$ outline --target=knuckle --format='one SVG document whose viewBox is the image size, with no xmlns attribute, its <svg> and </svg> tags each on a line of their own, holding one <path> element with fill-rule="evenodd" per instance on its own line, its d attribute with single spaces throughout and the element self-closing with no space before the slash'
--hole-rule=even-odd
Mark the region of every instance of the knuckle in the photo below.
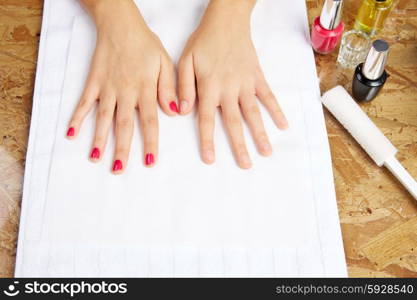
<svg viewBox="0 0 417 300">
<path fill-rule="evenodd" d="M 80 123 L 81 121 L 81 116 L 77 113 L 75 113 L 72 117 L 70 122 L 71 124 Z"/>
<path fill-rule="evenodd" d="M 147 150 L 148 148 L 150 152 L 155 152 L 157 148 L 157 144 L 158 145 L 156 140 L 152 138 L 147 138 L 145 142 L 145 147 Z"/>
<path fill-rule="evenodd" d="M 142 123 L 144 127 L 157 127 L 158 122 L 156 117 L 152 115 L 150 115 L 142 118 Z"/>
<path fill-rule="evenodd" d="M 268 137 L 265 131 L 262 129 L 255 133 L 256 137 L 259 142 L 268 142 Z"/>
<path fill-rule="evenodd" d="M 158 88 L 159 92 L 164 92 L 172 94 L 176 93 L 175 92 L 175 88 L 173 84 L 171 83 L 164 83 L 162 84 L 160 83 Z"/>
<path fill-rule="evenodd" d="M 213 150 L 214 146 L 214 143 L 212 138 L 203 137 L 201 140 L 201 148 L 204 150 Z"/>
<path fill-rule="evenodd" d="M 87 98 L 81 98 L 79 102 L 79 107 L 80 109 L 84 109 L 89 106 L 90 102 Z"/>
<path fill-rule="evenodd" d="M 192 82 L 188 82 L 190 81 L 185 80 L 185 78 L 179 78 L 178 84 L 178 88 L 181 90 L 185 90 L 189 89 L 194 88 L 195 84 L 194 86 L 194 81 Z"/>
<path fill-rule="evenodd" d="M 274 114 L 281 114 L 282 112 L 282 111 L 279 105 L 277 104 L 273 106 L 272 111 Z"/>
<path fill-rule="evenodd" d="M 100 108 L 98 112 L 98 116 L 96 116 L 100 119 L 107 119 L 112 117 L 112 113 L 110 109 L 106 108 Z"/>
<path fill-rule="evenodd" d="M 131 126 L 132 122 L 131 118 L 123 117 L 117 120 L 117 126 L 120 128 L 129 128 Z"/>
<path fill-rule="evenodd" d="M 228 126 L 234 127 L 239 126 L 241 121 L 240 117 L 233 115 L 229 115 L 225 117 L 227 125 L 228 124 L 230 125 Z"/>
<path fill-rule="evenodd" d="M 211 123 L 213 119 L 211 115 L 207 113 L 200 113 L 199 116 L 199 123 L 203 125 L 206 124 Z"/>
<path fill-rule="evenodd" d="M 271 90 L 267 89 L 269 90 L 265 92 L 265 98 L 269 101 L 273 102 L 276 101 L 274 93 Z"/>
<path fill-rule="evenodd" d="M 193 101 L 194 100 L 196 96 L 196 92 L 194 84 L 186 84 L 182 83 L 184 84 L 178 84 L 178 96 L 181 98 L 185 98 L 189 100 L 189 101 Z"/>
<path fill-rule="evenodd" d="M 246 147 L 244 143 L 240 142 L 236 142 L 235 145 L 236 152 L 239 156 L 246 155 L 247 153 Z"/>
<path fill-rule="evenodd" d="M 105 140 L 105 137 L 102 135 L 97 135 L 95 138 L 94 142 L 96 145 L 100 145 L 104 144 Z"/>
<path fill-rule="evenodd" d="M 258 106 L 254 104 L 252 104 L 248 106 L 247 110 L 250 115 L 258 115 L 259 111 Z"/>
<path fill-rule="evenodd" d="M 116 149 L 117 156 L 124 156 L 128 154 L 129 153 L 129 149 L 126 146 L 122 145 L 120 147 L 119 145 Z"/>
</svg>

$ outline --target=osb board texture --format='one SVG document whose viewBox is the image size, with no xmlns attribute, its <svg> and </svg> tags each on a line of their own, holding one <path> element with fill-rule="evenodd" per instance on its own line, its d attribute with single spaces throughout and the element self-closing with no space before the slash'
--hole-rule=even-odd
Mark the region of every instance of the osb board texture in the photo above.
<svg viewBox="0 0 417 300">
<path fill-rule="evenodd" d="M 339 212 L 349 273 L 350 277 L 417 277 L 417 204 L 388 171 L 378 168 L 332 116 L 325 112 L 328 132 L 331 148 Z M 40 31 L 43 0 L 0 0 L 0 209 L 0 278 L 13 276 L 25 160 Z M 380 36 L 392 45 L 387 69 L 391 76 L 379 98 L 361 107 L 382 130 L 399 150 L 398 158 L 415 179 L 417 176 L 417 0 L 399 0 Z M 335 63 L 337 52 L 327 56 L 315 55 L 322 92 L 340 83 L 350 91 L 352 71 L 340 69 Z M 347 29 L 351 28 L 360 0 L 345 0 L 345 10 L 344 19 Z M 320 13 L 322 0 L 306 0 L 310 22 Z"/>
</svg>

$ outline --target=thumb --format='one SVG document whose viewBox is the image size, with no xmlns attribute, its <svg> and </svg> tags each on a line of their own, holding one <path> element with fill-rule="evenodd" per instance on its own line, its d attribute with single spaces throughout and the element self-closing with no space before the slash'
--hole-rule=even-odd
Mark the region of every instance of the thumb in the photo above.
<svg viewBox="0 0 417 300">
<path fill-rule="evenodd" d="M 178 67 L 178 88 L 180 108 L 180 113 L 185 114 L 189 113 L 192 109 L 194 105 L 196 96 L 195 77 L 193 62 L 192 55 L 188 55 L 188 56 L 181 58 Z"/>
</svg>

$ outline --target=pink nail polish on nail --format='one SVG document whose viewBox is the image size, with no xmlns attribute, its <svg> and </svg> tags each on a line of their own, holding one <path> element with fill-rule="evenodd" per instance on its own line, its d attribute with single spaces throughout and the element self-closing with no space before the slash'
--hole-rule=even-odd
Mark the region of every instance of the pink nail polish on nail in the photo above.
<svg viewBox="0 0 417 300">
<path fill-rule="evenodd" d="M 145 164 L 148 166 L 154 164 L 154 155 L 152 153 L 148 153 L 147 155 L 146 153 L 145 160 Z"/>
<path fill-rule="evenodd" d="M 123 166 L 121 160 L 115 160 L 114 163 L 113 167 L 113 171 L 119 171 L 123 169 Z"/>
<path fill-rule="evenodd" d="M 100 157 L 100 150 L 96 147 L 92 149 L 90 156 L 91 159 L 99 159 Z"/>
<path fill-rule="evenodd" d="M 70 127 L 67 132 L 67 136 L 69 137 L 73 137 L 75 133 L 75 131 L 73 127 Z"/>
<path fill-rule="evenodd" d="M 177 104 L 175 101 L 171 101 L 169 104 L 169 106 L 171 110 L 172 111 L 176 113 L 177 113 L 179 112 Z"/>
</svg>

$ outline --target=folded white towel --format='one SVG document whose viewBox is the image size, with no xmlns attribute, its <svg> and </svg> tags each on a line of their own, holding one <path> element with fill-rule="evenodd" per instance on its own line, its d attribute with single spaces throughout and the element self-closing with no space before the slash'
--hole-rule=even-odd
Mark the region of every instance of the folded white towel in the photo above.
<svg viewBox="0 0 417 300">
<path fill-rule="evenodd" d="M 90 164 L 87 159 L 94 128 L 94 113 L 87 119 L 77 140 L 69 141 L 64 138 L 67 124 L 82 90 L 95 40 L 94 26 L 88 17 L 73 0 L 46 0 L 26 173 L 16 272 L 18 276 L 347 276 L 334 190 L 330 157 L 313 56 L 309 43 L 305 1 L 259 1 L 253 16 L 253 37 L 263 69 L 290 122 L 289 131 L 278 131 L 263 109 L 265 125 L 275 151 L 273 157 L 265 158 L 258 155 L 249 135 L 246 136 L 255 167 L 248 171 L 236 167 L 225 133 L 218 118 L 216 132 L 216 163 L 210 167 L 201 163 L 198 149 L 194 116 L 170 118 L 160 113 L 160 156 L 156 167 L 148 170 L 142 166 L 141 139 L 136 129 L 128 167 L 122 176 L 110 175 L 113 141 L 111 137 L 105 156 L 100 164 Z M 138 3 L 149 25 L 159 36 L 172 57 L 177 60 L 186 41 L 204 11 L 207 0 L 149 0 Z"/>
</svg>

